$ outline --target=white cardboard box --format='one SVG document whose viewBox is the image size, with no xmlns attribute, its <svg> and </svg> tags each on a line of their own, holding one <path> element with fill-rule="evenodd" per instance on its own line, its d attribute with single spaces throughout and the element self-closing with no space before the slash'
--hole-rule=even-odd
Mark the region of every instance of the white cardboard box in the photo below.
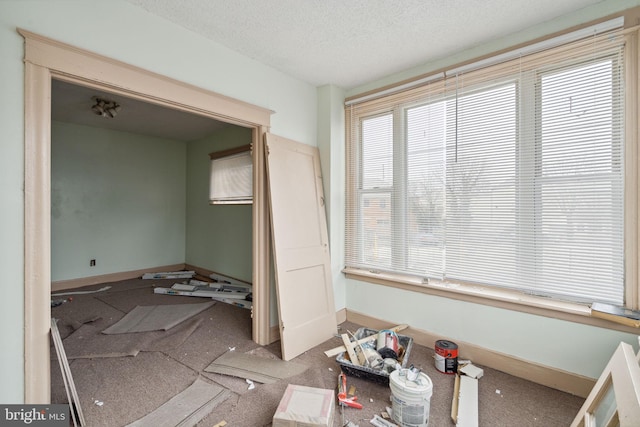
<svg viewBox="0 0 640 427">
<path fill-rule="evenodd" d="M 332 427 L 335 408 L 335 397 L 334 390 L 316 388 L 290 384 L 287 387 L 279 404 L 273 419 L 272 427 Z"/>
</svg>

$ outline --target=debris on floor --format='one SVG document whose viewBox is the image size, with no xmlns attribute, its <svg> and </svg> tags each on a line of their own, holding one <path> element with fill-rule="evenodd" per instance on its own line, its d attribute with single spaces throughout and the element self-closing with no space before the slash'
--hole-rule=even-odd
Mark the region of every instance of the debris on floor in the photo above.
<svg viewBox="0 0 640 427">
<path fill-rule="evenodd" d="M 54 294 L 52 294 L 52 297 L 70 295 L 76 295 L 89 294 L 103 292 L 109 289 L 111 289 L 111 286 L 105 286 L 97 290 L 80 291 L 58 292 Z"/>
<path fill-rule="evenodd" d="M 377 330 L 366 328 L 361 328 L 351 335 L 353 339 L 350 339 L 348 334 L 341 334 L 343 345 L 330 350 L 325 351 L 325 355 L 333 355 L 337 353 L 336 361 L 340 364 L 342 371 L 348 375 L 366 379 L 384 385 L 388 385 L 390 376 L 393 371 L 404 368 L 407 364 L 413 343 L 413 338 L 397 334 L 395 330 L 404 329 L 405 325 L 401 325 L 390 329 Z"/>
<path fill-rule="evenodd" d="M 273 417 L 272 427 L 295 427 L 299 426 L 312 427 L 332 427 L 335 409 L 335 397 L 334 390 L 325 389 L 289 384 L 286 389 Z"/>
<path fill-rule="evenodd" d="M 378 415 L 374 415 L 372 419 L 370 420 L 370 424 L 371 424 L 377 427 L 398 427 L 398 425 L 386 420 Z"/>
<path fill-rule="evenodd" d="M 61 305 L 67 302 L 70 302 L 74 299 L 71 297 L 64 299 L 52 299 L 51 302 L 51 307 L 56 307 Z"/>
<path fill-rule="evenodd" d="M 363 405 L 357 402 L 358 397 L 353 394 L 352 393 L 352 397 L 347 397 L 346 386 L 347 386 L 345 374 L 341 372 L 338 377 L 338 400 L 339 404 L 343 406 L 347 406 L 358 409 L 362 409 Z"/>
<path fill-rule="evenodd" d="M 141 279 L 190 279 L 196 274 L 195 271 L 176 271 L 174 272 L 162 272 L 144 273 Z"/>
<path fill-rule="evenodd" d="M 455 380 L 452 400 L 451 419 L 455 422 L 457 427 L 477 427 L 479 422 L 478 407 L 478 379 L 483 376 L 484 370 L 472 364 L 471 361 L 466 360 L 458 365 Z M 500 390 L 496 390 L 496 394 L 500 394 Z"/>
<path fill-rule="evenodd" d="M 80 405 L 80 401 L 77 392 L 66 354 L 59 331 L 57 324 L 57 319 L 51 317 L 51 336 L 55 347 L 57 358 L 59 362 L 63 378 L 70 408 L 70 412 L 74 427 L 82 427 L 86 425 L 85 419 Z"/>
<path fill-rule="evenodd" d="M 248 309 L 252 309 L 252 285 L 249 283 L 244 283 L 232 278 L 226 278 L 229 280 L 221 280 L 226 276 L 215 275 L 216 281 L 210 282 L 191 278 L 183 282 L 173 284 L 171 288 L 155 287 L 153 292 L 157 294 L 187 296 L 209 298 L 222 302 Z"/>
</svg>

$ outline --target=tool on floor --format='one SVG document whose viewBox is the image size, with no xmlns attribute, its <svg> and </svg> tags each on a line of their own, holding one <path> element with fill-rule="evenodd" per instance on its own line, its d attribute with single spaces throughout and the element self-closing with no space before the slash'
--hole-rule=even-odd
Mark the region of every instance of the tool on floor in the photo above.
<svg viewBox="0 0 640 427">
<path fill-rule="evenodd" d="M 358 409 L 362 409 L 363 405 L 357 402 L 357 396 L 347 397 L 347 393 L 346 376 L 342 371 L 338 378 L 338 400 L 341 405 L 344 405 Z"/>
</svg>

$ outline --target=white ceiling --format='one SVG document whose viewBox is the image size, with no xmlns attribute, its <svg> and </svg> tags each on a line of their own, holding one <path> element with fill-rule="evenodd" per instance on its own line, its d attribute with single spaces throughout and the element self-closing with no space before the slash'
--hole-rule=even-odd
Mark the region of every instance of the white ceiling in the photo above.
<svg viewBox="0 0 640 427">
<path fill-rule="evenodd" d="M 240 53 L 313 85 L 334 84 L 346 90 L 391 74 L 438 59 L 516 32 L 599 2 L 600 0 L 232 0 L 126 0 L 131 3 Z"/>
<path fill-rule="evenodd" d="M 349 89 L 406 69 L 454 54 L 599 2 L 600 0 L 231 0 L 125 0 L 237 52 L 313 85 L 332 84 Z M 52 118 L 56 120 L 186 141 L 200 139 L 225 125 L 214 120 L 62 82 L 55 81 L 52 90 Z M 117 101 L 122 105 L 122 110 L 116 119 L 107 119 L 91 113 L 92 97 L 101 95 Z"/>
</svg>

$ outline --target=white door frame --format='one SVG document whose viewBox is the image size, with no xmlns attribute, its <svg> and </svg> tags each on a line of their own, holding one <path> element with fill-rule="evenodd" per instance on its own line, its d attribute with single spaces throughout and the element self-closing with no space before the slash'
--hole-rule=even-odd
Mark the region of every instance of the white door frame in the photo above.
<svg viewBox="0 0 640 427">
<path fill-rule="evenodd" d="M 269 274 L 271 250 L 268 217 L 267 192 L 263 143 L 263 136 L 269 129 L 271 111 L 190 85 L 23 30 L 17 30 L 25 39 L 25 105 L 24 256 L 24 403 L 37 404 L 50 404 L 50 361 L 49 348 L 51 275 L 50 271 L 51 259 L 50 205 L 51 201 L 51 131 L 51 79 L 54 78 L 111 92 L 253 129 L 254 198 L 252 211 L 253 217 L 253 307 L 252 332 L 254 342 L 265 345 L 276 339 L 270 331 L 270 289 Z"/>
</svg>

